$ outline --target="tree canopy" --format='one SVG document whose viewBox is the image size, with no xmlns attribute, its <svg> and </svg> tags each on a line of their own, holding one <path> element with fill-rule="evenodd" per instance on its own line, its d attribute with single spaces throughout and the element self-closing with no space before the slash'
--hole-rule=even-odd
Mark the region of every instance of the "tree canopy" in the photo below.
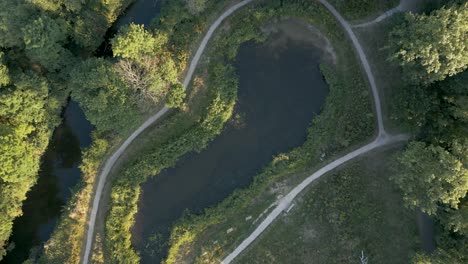
<svg viewBox="0 0 468 264">
<path fill-rule="evenodd" d="M 400 158 L 401 163 L 403 166 L 403 172 L 395 178 L 396 182 L 404 192 L 404 198 L 407 204 L 413 207 L 420 208 L 424 211 L 430 214 L 435 214 L 440 204 L 444 204 L 457 209 L 461 199 L 465 196 L 468 190 L 468 170 L 459 158 L 440 146 L 428 145 L 422 142 L 412 142 Z"/>
<path fill-rule="evenodd" d="M 10 82 L 9 70 L 7 66 L 4 62 L 3 60 L 4 56 L 4 52 L 0 52 L 0 87 L 8 85 Z"/>
<path fill-rule="evenodd" d="M 392 51 L 392 55 L 391 59 L 400 63 L 406 76 L 413 82 L 426 84 L 443 80 L 447 77 L 452 76 L 467 69 L 468 65 L 468 3 L 463 4 L 456 4 L 433 11 L 430 15 L 407 13 L 402 24 L 393 29 L 388 48 Z"/>
<path fill-rule="evenodd" d="M 408 83 L 403 92 L 408 109 L 406 109 L 407 119 L 416 122 L 419 133 L 414 141 L 410 143 L 399 156 L 399 167 L 392 178 L 402 191 L 406 205 L 412 208 L 419 208 L 435 217 L 440 231 L 437 235 L 437 250 L 430 255 L 416 254 L 413 263 L 468 263 L 468 251 L 466 247 L 468 240 L 467 196 L 468 190 L 468 43 L 468 3 L 461 1 L 452 1 L 452 5 L 434 11 L 428 15 L 406 14 L 403 23 L 395 27 L 390 35 L 388 48 L 392 54 L 390 59 L 400 64 Z"/>
<path fill-rule="evenodd" d="M 54 71 L 66 65 L 66 61 L 72 57 L 69 53 L 63 46 L 67 36 L 66 22 L 60 19 L 56 20 L 49 17 L 50 16 L 43 15 L 34 20 L 31 24 L 27 25 L 23 28 L 23 33 L 26 55 L 30 58 L 31 62 L 40 64 L 50 71 Z"/>
<path fill-rule="evenodd" d="M 142 105 L 152 104 L 160 102 L 168 92 L 173 85 L 178 83 L 178 72 L 171 54 L 167 49 L 167 37 L 165 34 L 158 32 L 154 34 L 146 30 L 143 25 L 136 25 L 132 23 L 122 29 L 116 37 L 112 39 L 112 46 L 114 55 L 121 59 L 116 65 L 116 69 L 120 76 L 129 88 L 130 87 L 136 93 L 137 97 Z"/>
<path fill-rule="evenodd" d="M 70 74 L 70 87 L 72 90 L 72 97 L 79 102 L 87 116 L 88 120 L 100 130 L 105 131 L 116 130 L 119 132 L 128 127 L 133 121 L 137 115 L 136 109 L 136 105 L 131 96 L 131 92 L 125 85 L 113 69 L 111 62 L 101 58 L 92 58 L 83 62 L 74 69 Z"/>
<path fill-rule="evenodd" d="M 106 1 L 102 0 L 83 1 L 69 0 L 38 0 L 22 1 L 0 0 L 0 177 L 0 261 L 6 252 L 5 248 L 12 229 L 13 220 L 21 214 L 21 207 L 27 192 L 36 181 L 40 163 L 40 159 L 48 144 L 49 138 L 61 119 L 60 113 L 72 88 L 79 94 L 85 92 L 87 87 L 70 85 L 70 75 L 70 71 L 75 64 L 81 65 L 81 60 L 90 57 L 103 40 L 104 34 L 117 15 L 129 2 L 125 0 Z M 106 85 L 112 87 L 117 85 L 119 78 L 107 73 L 113 71 L 110 65 L 110 70 L 102 74 Z M 91 109 L 104 106 L 95 100 L 79 102 Z M 112 96 L 99 95 L 103 98 L 115 99 L 117 92 L 107 89 Z M 120 112 L 126 111 L 126 107 L 121 107 Z M 92 66 L 88 70 L 95 70 Z"/>
</svg>

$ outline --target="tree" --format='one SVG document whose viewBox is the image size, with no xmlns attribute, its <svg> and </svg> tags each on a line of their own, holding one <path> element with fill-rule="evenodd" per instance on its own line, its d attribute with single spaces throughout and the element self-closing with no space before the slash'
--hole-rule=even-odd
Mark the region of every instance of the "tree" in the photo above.
<svg viewBox="0 0 468 264">
<path fill-rule="evenodd" d="M 122 27 L 116 37 L 111 40 L 112 47 L 114 55 L 115 56 L 140 62 L 139 61 L 149 56 L 155 56 L 159 54 L 162 50 L 167 41 L 167 36 L 163 34 L 159 34 L 155 36 L 146 30 L 143 25 L 137 25 L 132 23 L 128 26 Z"/>
<path fill-rule="evenodd" d="M 186 95 L 184 86 L 181 84 L 175 84 L 177 85 L 172 85 L 172 86 L 167 95 L 166 101 L 166 105 L 169 107 L 174 108 L 181 107 L 183 104 L 184 99 Z"/>
<path fill-rule="evenodd" d="M 4 56 L 4 52 L 0 52 L 0 87 L 8 85 L 10 83 L 10 79 L 8 67 L 4 64 L 4 59 L 3 61 Z"/>
<path fill-rule="evenodd" d="M 59 19 L 55 20 L 46 15 L 42 15 L 31 23 L 27 25 L 23 28 L 24 40 L 26 54 L 32 61 L 40 64 L 50 71 L 55 71 L 67 64 L 67 59 L 70 59 L 71 55 L 63 46 L 67 37 L 67 32 L 66 21 Z"/>
<path fill-rule="evenodd" d="M 207 0 L 185 0 L 186 2 L 187 7 L 191 14 L 197 14 L 201 12 L 205 9 Z"/>
<path fill-rule="evenodd" d="M 448 76 L 452 76 L 468 68 L 468 3 L 464 4 L 455 4 L 448 8 L 442 8 L 431 13 L 431 15 L 407 13 L 403 23 L 392 30 L 388 47 L 391 51 L 392 55 L 389 59 L 397 62 L 401 65 L 406 76 L 413 82 L 427 84 L 437 81 L 443 80 Z"/>
<path fill-rule="evenodd" d="M 449 206 L 453 208 L 457 208 L 461 198 L 465 196 L 468 190 L 468 171 L 466 167 L 457 157 L 440 146 L 426 145 L 425 143 L 416 141 L 409 144 L 407 148 L 399 158 L 402 169 L 392 178 L 403 192 L 405 202 L 410 207 L 415 208 L 419 207 L 425 212 L 429 214 L 435 214 L 440 204 Z"/>
<path fill-rule="evenodd" d="M 145 30 L 143 25 L 130 24 L 130 26 L 123 28 L 117 36 L 111 41 L 113 49 L 114 55 L 120 58 L 116 66 L 117 71 L 126 85 L 134 90 L 140 100 L 141 105 L 158 103 L 168 91 L 170 85 L 178 83 L 178 73 L 170 53 L 166 48 L 167 37 L 163 34 L 159 34 L 156 36 Z"/>
<path fill-rule="evenodd" d="M 137 115 L 135 102 L 133 101 L 131 92 L 120 79 L 114 70 L 111 63 L 101 58 L 91 58 L 78 65 L 70 74 L 70 87 L 72 91 L 72 97 L 79 102 L 89 120 L 99 131 L 113 131 L 120 132 L 125 129 L 127 129 L 134 120 Z"/>
<path fill-rule="evenodd" d="M 28 5 L 24 3 L 17 1 L 0 0 L 0 46 L 5 48 L 14 47 L 21 47 L 23 44 L 23 37 L 21 29 L 24 25 L 30 22 L 30 17 L 35 14 L 34 10 Z"/>
<path fill-rule="evenodd" d="M 108 23 L 106 19 L 103 15 L 95 13 L 89 10 L 84 9 L 76 19 L 72 32 L 75 43 L 79 46 L 87 49 L 93 51 L 102 43 L 104 39 L 103 37 L 108 27 Z"/>
<path fill-rule="evenodd" d="M 35 177 L 39 167 L 40 155 L 48 143 L 49 122 L 52 118 L 48 117 L 46 106 L 48 91 L 47 83 L 43 79 L 33 75 L 21 74 L 12 80 L 14 84 L 3 88 L 0 92 L 0 203 L 0 260 L 4 252 L 3 247 L 11 232 L 13 219 L 21 214 L 21 204 L 26 197 L 26 193 L 35 181 Z"/>
<path fill-rule="evenodd" d="M 439 218 L 440 218 L 444 226 L 449 230 L 456 233 L 461 234 L 468 236 L 468 198 L 465 198 L 459 205 L 458 209 L 448 208 L 441 213 Z"/>
</svg>

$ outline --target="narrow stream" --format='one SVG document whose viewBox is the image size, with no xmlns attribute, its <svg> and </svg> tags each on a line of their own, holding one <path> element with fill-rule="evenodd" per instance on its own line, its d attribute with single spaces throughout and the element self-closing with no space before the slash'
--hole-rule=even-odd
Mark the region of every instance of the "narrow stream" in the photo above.
<svg viewBox="0 0 468 264">
<path fill-rule="evenodd" d="M 43 156 L 37 184 L 27 193 L 27 198 L 23 204 L 23 215 L 15 220 L 10 241 L 14 243 L 14 249 L 8 253 L 0 263 L 20 264 L 27 259 L 31 251 L 37 249 L 49 239 L 55 227 L 63 207 L 71 197 L 71 190 L 80 179 L 81 173 L 79 166 L 81 162 L 81 150 L 90 145 L 91 141 L 90 135 L 93 128 L 80 108 L 78 103 L 70 101 L 64 111 L 62 124 L 55 130 L 48 147 Z M 106 33 L 105 40 L 96 52 L 96 56 L 112 57 L 109 41 L 120 27 L 132 23 L 149 25 L 153 18 L 159 13 L 160 7 L 158 0 L 135 0 L 123 14 Z"/>
<path fill-rule="evenodd" d="M 14 245 L 14 249 L 7 254 L 1 263 L 10 263 L 14 264 L 21 263 L 27 259 L 31 249 L 39 246 L 50 238 L 54 228 L 61 213 L 62 208 L 71 197 L 71 188 L 79 181 L 81 173 L 79 166 L 81 163 L 81 149 L 90 145 L 91 141 L 90 134 L 93 128 L 76 102 L 70 101 L 63 114 L 63 121 L 55 130 L 51 139 L 48 147 L 41 160 L 41 164 L 37 183 L 27 194 L 27 198 L 23 204 L 23 215 L 14 221 L 13 230 L 10 240 Z"/>
<path fill-rule="evenodd" d="M 234 116 L 221 134 L 200 153 L 190 153 L 181 158 L 175 167 L 164 171 L 143 185 L 134 227 L 132 231 L 133 244 L 142 257 L 142 263 L 159 263 L 166 254 L 167 248 L 160 248 L 148 241 L 150 237 L 158 234 L 163 242 L 167 241 L 170 229 L 175 221 L 187 210 L 193 213 L 199 213 L 204 209 L 221 201 L 236 189 L 247 186 L 255 175 L 272 160 L 273 156 L 301 145 L 306 137 L 306 131 L 314 115 L 318 114 L 323 104 L 328 91 L 319 69 L 322 55 L 322 51 L 309 43 L 302 41 L 294 41 L 278 35 L 265 44 L 246 43 L 241 46 L 235 64 L 239 78 L 238 102 L 236 106 Z"/>
</svg>

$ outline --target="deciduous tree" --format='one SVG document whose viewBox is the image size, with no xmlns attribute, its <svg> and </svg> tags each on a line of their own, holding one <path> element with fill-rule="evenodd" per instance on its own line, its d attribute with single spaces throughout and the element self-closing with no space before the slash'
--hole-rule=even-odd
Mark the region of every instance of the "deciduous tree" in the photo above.
<svg viewBox="0 0 468 264">
<path fill-rule="evenodd" d="M 402 190 L 404 194 L 404 199 L 408 206 L 415 208 L 419 207 L 429 214 L 436 214 L 439 205 L 446 205 L 453 208 L 457 208 L 461 198 L 465 197 L 468 190 L 468 171 L 459 158 L 448 151 L 439 146 L 429 145 L 422 142 L 411 142 L 399 159 L 403 169 L 393 177 L 394 180 Z"/>
<path fill-rule="evenodd" d="M 50 71 L 54 71 L 67 64 L 67 59 L 70 59 L 72 56 L 63 46 L 67 37 L 67 29 L 66 22 L 60 19 L 56 20 L 51 18 L 47 15 L 43 15 L 34 20 L 31 24 L 27 25 L 23 28 L 24 40 L 26 54 L 32 61 L 40 64 Z"/>
<path fill-rule="evenodd" d="M 140 25 L 130 24 L 130 26 L 126 27 L 112 40 L 113 54 L 121 59 L 116 66 L 117 71 L 126 84 L 135 91 L 137 95 L 141 100 L 142 105 L 149 102 L 151 104 L 159 102 L 169 90 L 170 85 L 178 83 L 176 67 L 170 53 L 166 48 L 167 37 L 163 34 L 154 35 L 144 29 L 144 26 Z"/>
<path fill-rule="evenodd" d="M 408 13 L 405 16 L 404 22 L 393 30 L 390 35 L 390 40 L 388 48 L 392 51 L 392 55 L 390 59 L 397 62 L 401 65 L 406 76 L 413 82 L 426 84 L 442 80 L 449 76 L 452 76 L 467 69 L 468 65 L 468 3 L 463 4 L 455 4 L 447 8 L 442 8 L 433 12 L 429 15 Z"/>
</svg>

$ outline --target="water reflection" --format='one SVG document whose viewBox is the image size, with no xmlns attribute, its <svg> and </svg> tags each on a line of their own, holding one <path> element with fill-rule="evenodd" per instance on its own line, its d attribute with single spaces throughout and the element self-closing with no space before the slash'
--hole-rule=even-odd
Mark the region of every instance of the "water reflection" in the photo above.
<svg viewBox="0 0 468 264">
<path fill-rule="evenodd" d="M 93 128 L 91 124 L 87 121 L 84 114 L 76 102 L 70 101 L 65 110 L 62 124 L 56 128 L 46 151 L 41 160 L 41 164 L 38 181 L 27 194 L 27 198 L 22 207 L 23 215 L 14 221 L 13 232 L 10 240 L 15 246 L 13 250 L 7 254 L 2 263 L 21 263 L 27 259 L 31 248 L 39 246 L 50 238 L 50 236 L 56 224 L 62 208 L 71 196 L 71 188 L 80 180 L 80 173 L 79 166 L 81 162 L 81 148 L 89 146 L 91 142 L 90 134 Z"/>
<path fill-rule="evenodd" d="M 237 188 L 247 186 L 255 175 L 271 160 L 273 156 L 302 144 L 305 140 L 307 128 L 314 115 L 320 111 L 327 93 L 327 86 L 323 79 L 319 69 L 322 51 L 306 42 L 287 40 L 280 45 L 246 43 L 241 46 L 237 58 L 236 67 L 239 80 L 238 101 L 233 119 L 227 125 L 222 134 L 209 144 L 208 148 L 199 153 L 190 153 L 181 158 L 175 167 L 164 171 L 143 185 L 135 225 L 132 232 L 135 247 L 141 254 L 143 263 L 158 263 L 166 252 L 164 242 L 168 239 L 169 231 L 175 221 L 187 210 L 196 213 L 221 201 Z M 147 250 L 162 246 L 163 249 Z"/>
</svg>

